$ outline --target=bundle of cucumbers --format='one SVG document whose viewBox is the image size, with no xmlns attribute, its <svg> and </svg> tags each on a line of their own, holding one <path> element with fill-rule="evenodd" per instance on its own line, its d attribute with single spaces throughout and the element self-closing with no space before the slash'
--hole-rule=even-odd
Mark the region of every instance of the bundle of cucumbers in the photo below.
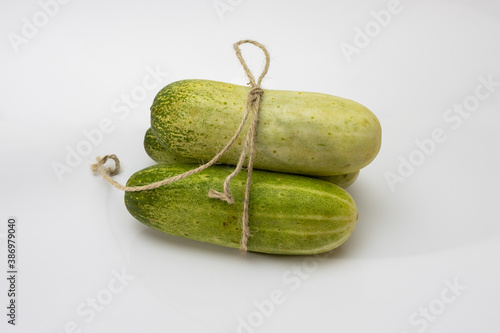
<svg viewBox="0 0 500 333">
<path fill-rule="evenodd" d="M 300 255 L 322 253 L 336 248 L 351 235 L 358 218 L 357 208 L 353 199 L 345 189 L 355 181 L 361 169 L 369 164 L 378 154 L 381 144 L 381 127 L 377 118 L 369 109 L 351 100 L 319 93 L 269 90 L 264 90 L 260 106 L 249 208 L 249 223 L 251 234 L 248 240 L 248 250 L 255 252 Z M 158 93 L 151 108 L 151 126 L 145 134 L 144 145 L 146 152 L 157 164 L 137 172 L 128 179 L 127 186 L 138 186 L 148 184 L 186 172 L 212 159 L 227 143 L 234 134 L 245 112 L 249 87 L 207 80 L 183 80 L 169 84 Z M 246 172 L 242 171 L 231 182 L 231 191 L 235 200 L 234 204 L 209 198 L 207 194 L 210 188 L 221 189 L 224 180 L 233 170 L 240 156 L 246 133 L 245 127 L 233 146 L 218 160 L 219 164 L 179 181 L 151 190 L 125 193 L 125 201 L 128 211 L 138 220 L 150 227 L 169 234 L 233 248 L 239 248 L 242 229 L 241 219 L 246 178 Z"/>
</svg>

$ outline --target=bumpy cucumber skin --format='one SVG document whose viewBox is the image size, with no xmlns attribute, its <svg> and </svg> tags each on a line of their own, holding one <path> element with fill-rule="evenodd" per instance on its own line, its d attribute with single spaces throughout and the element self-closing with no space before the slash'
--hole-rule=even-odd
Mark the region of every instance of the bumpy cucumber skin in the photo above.
<svg viewBox="0 0 500 333">
<path fill-rule="evenodd" d="M 144 140 L 144 148 L 149 157 L 158 163 L 180 163 L 197 164 L 201 165 L 203 162 L 190 158 L 184 157 L 171 151 L 160 144 L 154 135 L 150 127 L 146 132 Z M 332 176 L 312 176 L 314 177 L 337 185 L 345 189 L 354 183 L 360 173 L 357 171 L 352 173 Z"/>
<path fill-rule="evenodd" d="M 265 90 L 261 103 L 254 166 L 259 169 L 299 174 L 326 176 L 351 173 L 359 170 L 369 164 L 377 155 L 381 145 L 381 128 L 378 119 L 372 112 L 362 105 L 350 100 L 325 94 L 289 91 Z M 155 98 L 151 110 L 151 124 L 154 135 L 162 145 L 183 156 L 203 160 L 209 160 L 222 149 L 235 132 L 243 116 L 247 99 L 248 87 L 214 81 L 200 80 L 184 80 L 172 83 L 162 89 Z M 232 148 L 220 159 L 220 163 L 236 165 L 250 120 Z"/>
<path fill-rule="evenodd" d="M 150 127 L 145 133 L 144 142 L 144 148 L 148 156 L 152 159 L 158 163 L 194 163 L 199 164 L 199 161 L 195 159 L 182 156 L 166 148 L 160 144 L 154 135 Z"/>
<path fill-rule="evenodd" d="M 356 206 L 351 196 L 344 190 L 334 184 L 303 176 L 254 170 L 251 192 L 249 217 L 251 234 L 248 243 L 248 251 L 278 254 L 305 255 L 325 252 L 337 247 L 345 241 L 353 231 L 358 215 Z M 173 235 L 232 248 L 238 248 L 241 236 L 241 220 L 246 173 L 242 171 L 231 183 L 231 189 L 236 202 L 231 205 L 216 199 L 210 199 L 207 194 L 210 188 L 221 190 L 224 179 L 235 168 L 228 166 L 217 165 L 177 182 L 152 190 L 125 193 L 125 204 L 132 216 L 149 227 Z M 132 186 L 148 184 L 193 169 L 191 164 L 159 164 L 140 170 L 130 177 L 126 186 Z"/>
</svg>

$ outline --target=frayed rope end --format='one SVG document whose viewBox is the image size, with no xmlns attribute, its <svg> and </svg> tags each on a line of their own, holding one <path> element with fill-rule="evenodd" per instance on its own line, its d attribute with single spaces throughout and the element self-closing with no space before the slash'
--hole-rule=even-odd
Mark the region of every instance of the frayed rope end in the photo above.
<svg viewBox="0 0 500 333">
<path fill-rule="evenodd" d="M 227 195 L 224 193 L 219 192 L 212 189 L 210 189 L 208 194 L 209 198 L 218 199 L 225 201 L 229 204 L 234 204 L 234 198 L 230 195 L 231 194 Z"/>
<path fill-rule="evenodd" d="M 97 174 L 100 168 L 100 167 L 104 166 L 106 162 L 110 159 L 114 160 L 115 164 L 115 168 L 108 167 L 105 169 L 107 174 L 111 176 L 113 176 L 119 173 L 120 169 L 120 162 L 116 155 L 112 154 L 113 155 L 106 155 L 102 158 L 98 156 L 96 159 L 96 163 L 95 163 L 91 165 L 91 169 L 94 174 Z"/>
</svg>

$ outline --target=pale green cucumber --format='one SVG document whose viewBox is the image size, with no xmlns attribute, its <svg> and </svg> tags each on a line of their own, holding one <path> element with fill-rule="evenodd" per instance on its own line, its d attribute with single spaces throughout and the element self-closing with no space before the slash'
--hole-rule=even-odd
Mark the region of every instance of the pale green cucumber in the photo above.
<svg viewBox="0 0 500 333">
<path fill-rule="evenodd" d="M 166 148 L 158 142 L 150 127 L 146 132 L 144 139 L 144 148 L 149 157 L 158 163 L 185 163 L 202 165 L 204 163 L 198 160 L 181 156 Z M 352 173 L 332 176 L 313 176 L 313 177 L 336 184 L 344 189 L 352 185 L 358 176 L 359 171 L 357 171 Z"/>
<path fill-rule="evenodd" d="M 381 143 L 381 128 L 377 117 L 363 105 L 347 99 L 319 93 L 269 90 L 264 90 L 260 108 L 254 167 L 258 169 L 319 176 L 326 176 L 353 173 L 368 165 L 378 153 Z M 249 87 L 213 81 L 199 80 L 186 80 L 174 82 L 163 88 L 155 97 L 151 110 L 151 124 L 154 135 L 162 145 L 179 155 L 200 160 L 208 161 L 225 146 L 237 129 L 245 111 Z M 219 161 L 224 164 L 236 165 L 251 118 L 233 146 Z"/>
<path fill-rule="evenodd" d="M 347 240 L 353 231 L 358 215 L 356 206 L 351 196 L 344 190 L 334 184 L 303 176 L 254 170 L 253 174 L 250 198 L 249 223 L 251 232 L 248 242 L 248 251 L 279 254 L 305 255 L 325 252 L 335 248 Z M 241 235 L 241 218 L 243 210 L 243 198 L 247 172 L 243 171 L 231 181 L 231 190 L 236 202 L 232 205 L 217 199 L 210 199 L 207 194 L 210 189 L 221 190 L 224 179 L 235 169 L 230 166 L 217 165 L 182 180 L 151 190 L 125 193 L 125 203 L 128 210 L 135 218 L 151 228 L 173 235 L 233 248 L 239 248 Z M 127 186 L 135 186 L 147 184 L 180 174 L 191 169 L 193 165 L 185 164 L 158 164 L 137 172 L 127 181 Z"/>
</svg>

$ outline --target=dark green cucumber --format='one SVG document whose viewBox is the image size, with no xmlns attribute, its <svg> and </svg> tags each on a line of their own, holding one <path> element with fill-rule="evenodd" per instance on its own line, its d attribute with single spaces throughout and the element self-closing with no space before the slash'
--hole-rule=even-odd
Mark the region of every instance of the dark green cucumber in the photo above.
<svg viewBox="0 0 500 333">
<path fill-rule="evenodd" d="M 144 139 L 144 148 L 148 156 L 156 162 L 159 163 L 186 163 L 199 164 L 198 160 L 192 158 L 184 157 L 172 151 L 160 144 L 154 135 L 150 127 L 146 132 Z"/>
<path fill-rule="evenodd" d="M 328 176 L 315 176 L 315 178 L 329 182 L 330 182 L 339 186 L 345 189 L 352 185 L 356 180 L 358 178 L 359 172 L 360 171 L 356 171 L 351 173 L 338 175 Z"/>
<path fill-rule="evenodd" d="M 304 255 L 325 252 L 337 247 L 345 241 L 353 231 L 358 215 L 356 206 L 352 198 L 345 190 L 331 183 L 303 176 L 254 170 L 251 190 L 249 220 L 251 233 L 248 243 L 248 251 L 279 254 Z M 152 190 L 125 193 L 125 203 L 128 210 L 135 218 L 151 228 L 173 235 L 233 248 L 239 248 L 241 233 L 241 220 L 246 173 L 242 171 L 231 183 L 231 190 L 236 202 L 231 205 L 219 200 L 207 197 L 209 189 L 222 190 L 223 180 L 235 169 L 230 166 L 215 165 L 204 171 L 174 183 Z M 127 182 L 127 187 L 147 184 L 191 170 L 194 165 L 186 164 L 158 164 L 134 173 Z"/>
</svg>

